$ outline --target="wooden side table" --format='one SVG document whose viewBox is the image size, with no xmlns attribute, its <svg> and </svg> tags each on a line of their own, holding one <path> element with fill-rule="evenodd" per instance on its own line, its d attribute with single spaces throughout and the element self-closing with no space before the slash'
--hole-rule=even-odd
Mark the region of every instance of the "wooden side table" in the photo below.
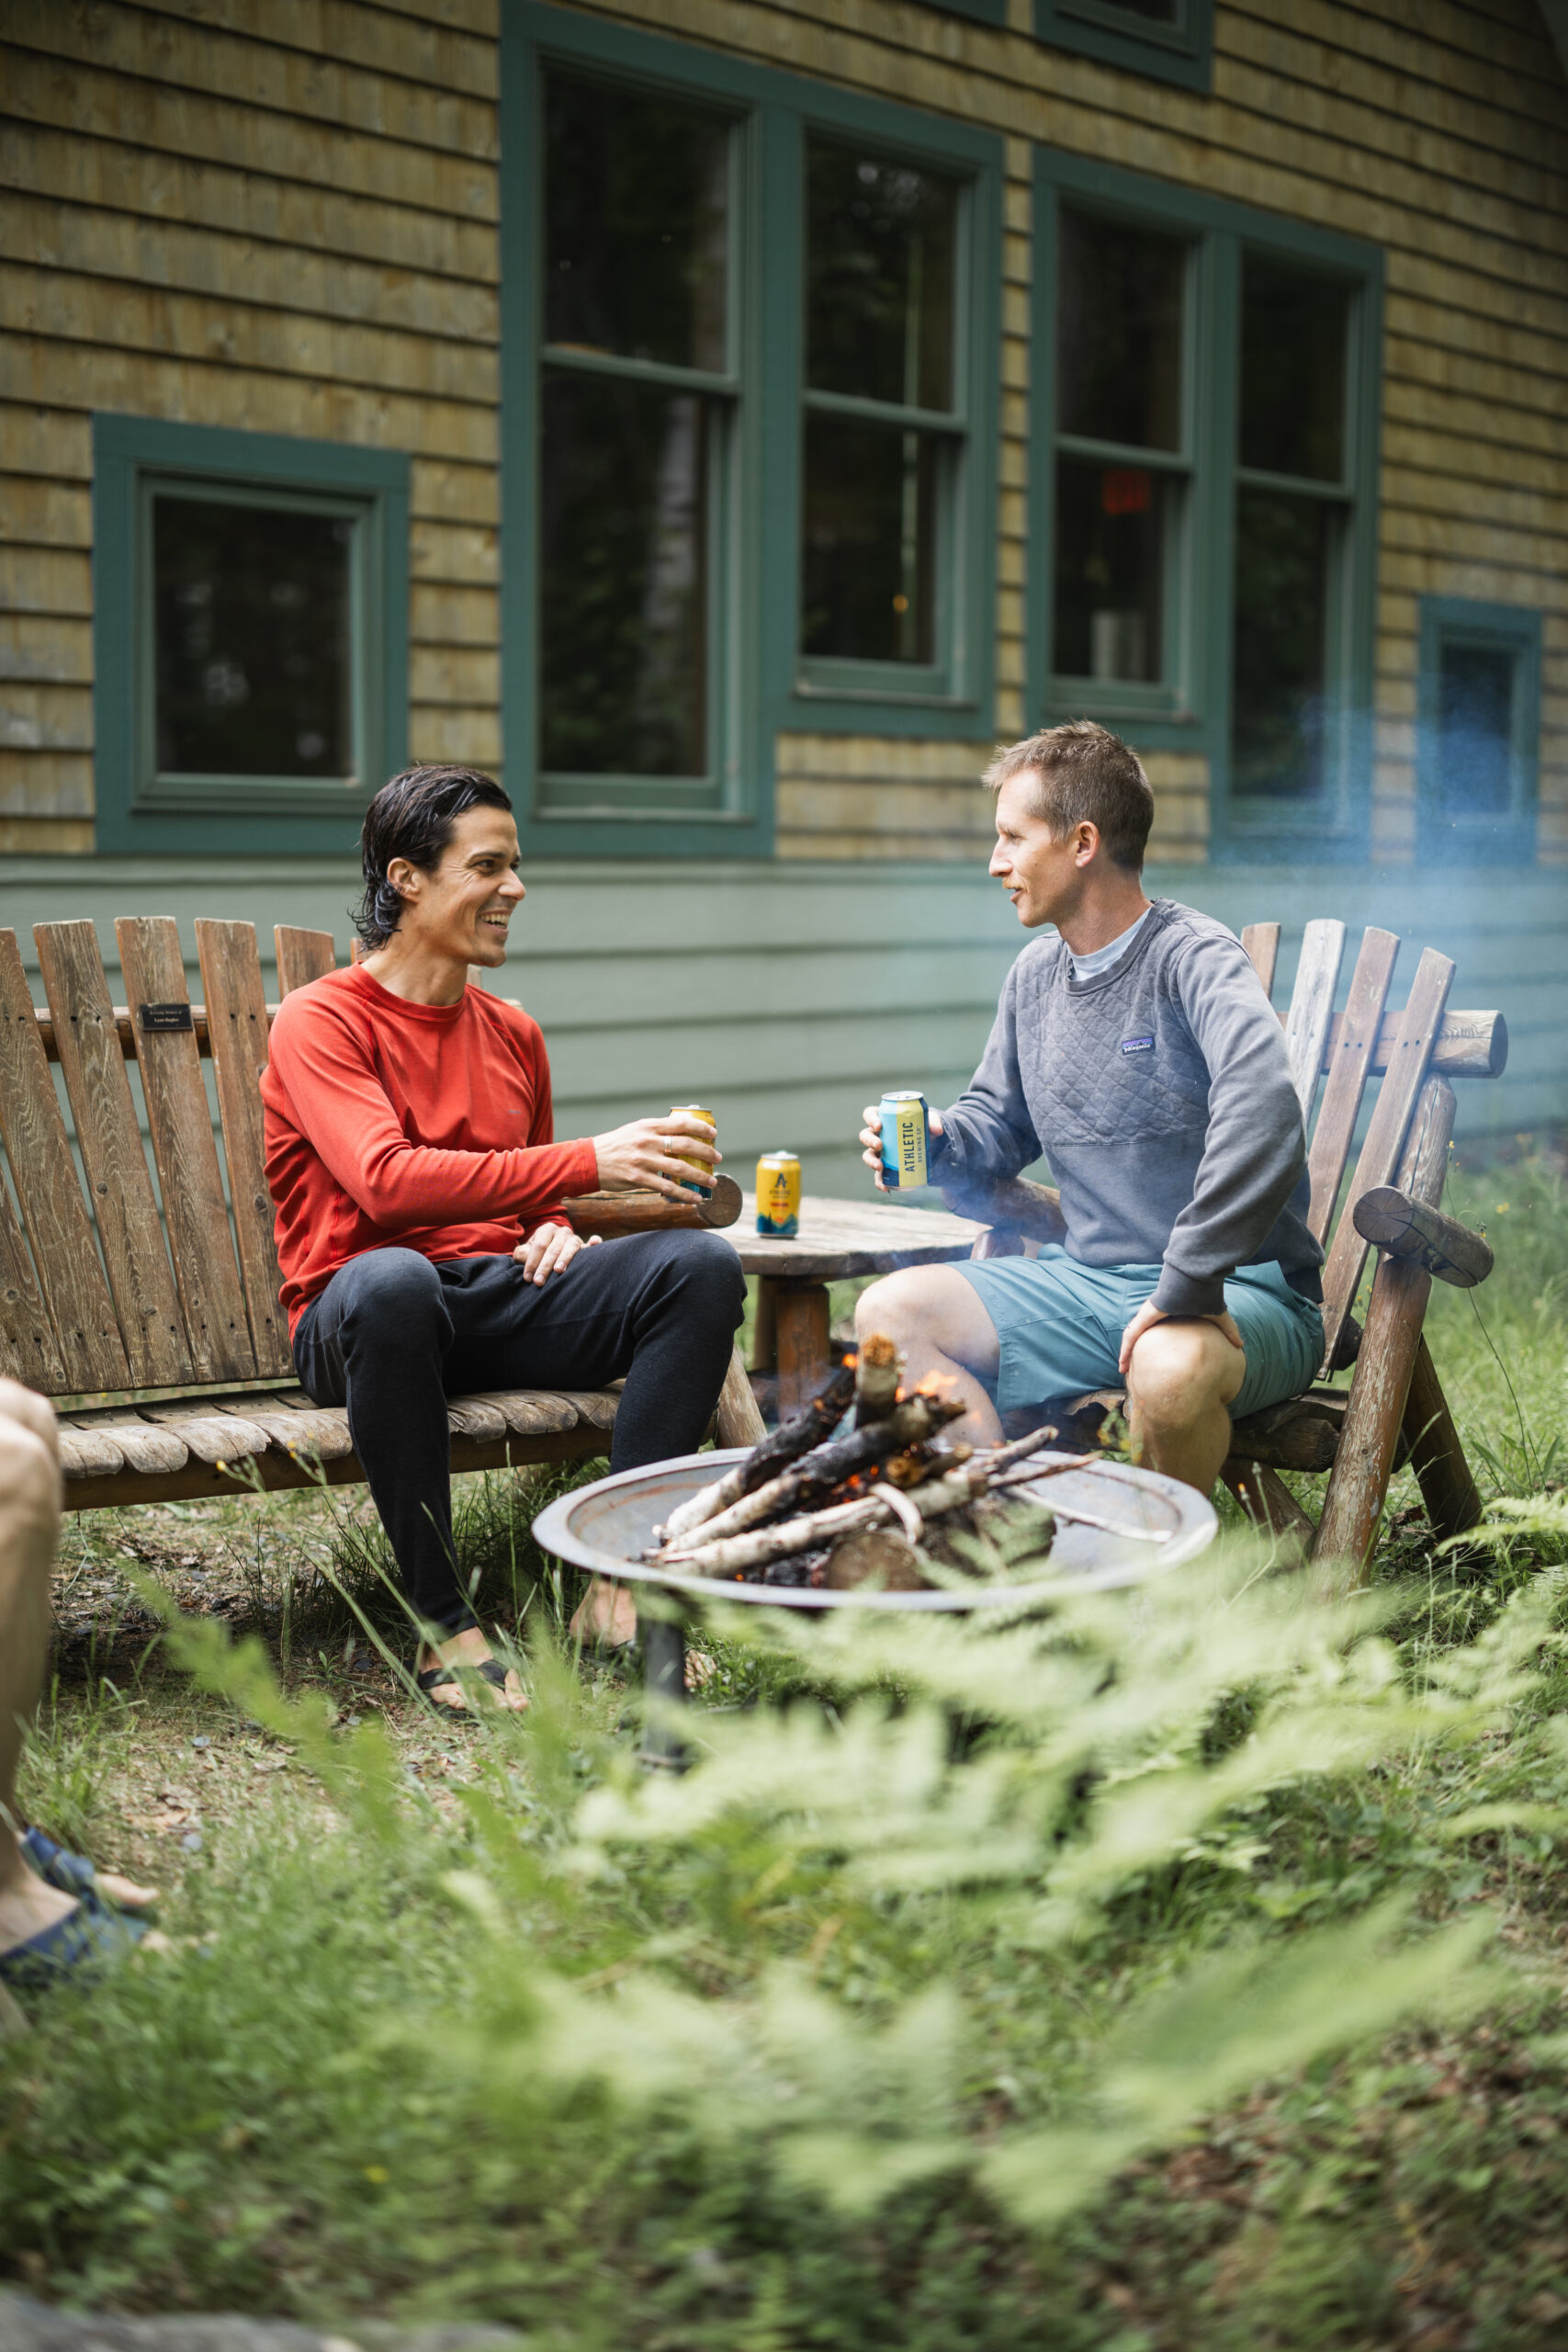
<svg viewBox="0 0 1568 2352">
<path fill-rule="evenodd" d="M 759 1277 L 752 1372 L 778 1374 L 778 1412 L 786 1417 L 806 1403 L 827 1377 L 831 1363 L 828 1284 L 833 1281 L 890 1272 L 905 1267 L 966 1261 L 987 1227 L 945 1212 L 907 1207 L 874 1197 L 862 1202 L 807 1195 L 802 1199 L 798 1235 L 785 1239 L 761 1236 L 755 1231 L 755 1199 L 747 1193 L 739 1223 L 718 1230 L 738 1252 L 745 1273 Z"/>
</svg>

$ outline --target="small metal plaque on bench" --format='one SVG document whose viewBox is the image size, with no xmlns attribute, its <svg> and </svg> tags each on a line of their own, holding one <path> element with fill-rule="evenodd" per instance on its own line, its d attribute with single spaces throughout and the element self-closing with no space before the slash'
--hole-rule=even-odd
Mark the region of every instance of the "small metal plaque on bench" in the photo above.
<svg viewBox="0 0 1568 2352">
<path fill-rule="evenodd" d="M 138 1011 L 141 1029 L 145 1033 L 166 1032 L 193 1032 L 192 1008 L 186 1001 L 139 1004 Z"/>
</svg>

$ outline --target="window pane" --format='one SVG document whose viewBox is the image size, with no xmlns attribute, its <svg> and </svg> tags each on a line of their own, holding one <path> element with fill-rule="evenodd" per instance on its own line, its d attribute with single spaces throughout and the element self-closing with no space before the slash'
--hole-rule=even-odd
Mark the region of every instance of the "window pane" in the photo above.
<svg viewBox="0 0 1568 2352">
<path fill-rule="evenodd" d="M 545 378 L 540 505 L 541 763 L 550 773 L 699 776 L 706 771 L 707 511 L 707 402 L 642 383 L 548 371 Z"/>
<path fill-rule="evenodd" d="M 1241 458 L 1244 467 L 1337 482 L 1343 474 L 1348 294 L 1343 287 L 1248 256 L 1244 264 L 1241 389 Z"/>
<path fill-rule="evenodd" d="M 1511 806 L 1511 742 L 1515 655 L 1505 648 L 1447 642 L 1441 649 L 1438 696 L 1438 748 L 1434 781 L 1437 804 L 1451 813 L 1504 814 Z"/>
<path fill-rule="evenodd" d="M 344 776 L 352 772 L 350 552 L 354 525 L 346 517 L 160 495 L 152 501 L 156 764 L 161 775 Z"/>
<path fill-rule="evenodd" d="M 725 331 L 728 127 L 715 118 L 673 102 L 550 75 L 546 96 L 546 335 L 550 343 L 625 356 L 723 371 L 726 356 Z"/>
<path fill-rule="evenodd" d="M 1181 345 L 1185 251 L 1180 243 L 1064 209 L 1060 222 L 1058 322 L 1058 423 L 1064 433 L 1172 451 L 1180 446 Z"/>
<path fill-rule="evenodd" d="M 931 409 L 951 409 L 953 399 L 953 306 L 958 191 L 955 183 L 905 165 L 870 158 L 839 146 L 812 141 L 808 151 L 807 289 L 807 382 L 816 389 Z"/>
<path fill-rule="evenodd" d="M 1168 511 L 1177 492 L 1166 478 L 1139 468 L 1109 467 L 1065 458 L 1057 465 L 1054 670 L 1060 675 L 1111 681 L 1157 683 L 1162 675 L 1162 594 Z"/>
<path fill-rule="evenodd" d="M 1316 794 L 1322 783 L 1329 516 L 1320 501 L 1243 490 L 1237 501 L 1232 789 L 1239 795 L 1300 801 Z"/>
<path fill-rule="evenodd" d="M 807 423 L 802 645 L 807 655 L 929 664 L 934 659 L 934 511 L 940 452 L 934 436 L 829 416 L 811 416 Z"/>
<path fill-rule="evenodd" d="M 1149 22 L 1176 27 L 1180 24 L 1180 0 L 1101 0 L 1101 5 L 1110 6 L 1116 13 L 1136 17 Z"/>
</svg>

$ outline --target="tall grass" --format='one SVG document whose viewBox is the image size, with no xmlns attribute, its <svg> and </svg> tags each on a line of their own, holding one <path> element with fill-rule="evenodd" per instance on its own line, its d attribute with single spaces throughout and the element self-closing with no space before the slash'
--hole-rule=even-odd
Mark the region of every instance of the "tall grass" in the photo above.
<svg viewBox="0 0 1568 2352">
<path fill-rule="evenodd" d="M 1568 1921 L 1554 1860 L 1568 1810 L 1559 1456 L 1568 1206 L 1544 1168 L 1454 1181 L 1450 1204 L 1489 1224 L 1500 1271 L 1476 1301 L 1438 1294 L 1432 1345 L 1495 1508 L 1491 1550 L 1461 1556 L 1434 1548 L 1402 1487 L 1371 1594 L 1339 1600 L 1235 1536 L 1178 1575 L 1016 1623 L 760 1624 L 754 1611 L 715 1621 L 727 1705 L 689 1712 L 697 1760 L 679 1779 L 640 1771 L 626 1707 L 581 1674 L 559 1637 L 570 1600 L 525 1534 L 542 1495 L 502 1479 L 468 1487 L 458 1535 L 467 1569 L 525 1648 L 531 1711 L 476 1724 L 466 1781 L 412 1778 L 377 1719 L 345 1732 L 318 1691 L 287 1692 L 263 1650 L 198 1623 L 172 1629 L 170 1650 L 209 1704 L 265 1724 L 291 1756 L 287 1794 L 212 1838 L 170 1919 L 175 1951 L 39 2004 L 29 2040 L 0 2047 L 0 2273 L 84 2303 L 276 2311 L 350 2327 L 364 2312 L 512 2320 L 562 2351 L 908 2346 L 916 2352 L 1361 2346 L 1407 2340 L 1401 2278 L 1498 2352 L 1547 2345 L 1568 2298 L 1568 2247 L 1550 2214 L 1568 2194 L 1568 2107 L 1551 1939 Z M 115 1706 L 79 1720 L 64 1698 L 33 1767 L 90 1831 L 120 1735 Z M 318 1602 L 404 1639 L 376 1534 L 345 1521 Z"/>
</svg>

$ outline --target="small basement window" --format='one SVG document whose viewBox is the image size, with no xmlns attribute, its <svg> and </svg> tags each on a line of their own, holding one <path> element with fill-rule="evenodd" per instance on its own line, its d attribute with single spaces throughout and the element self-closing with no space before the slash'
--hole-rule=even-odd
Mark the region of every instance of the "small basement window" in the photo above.
<svg viewBox="0 0 1568 2352">
<path fill-rule="evenodd" d="M 1540 624 L 1538 612 L 1463 599 L 1428 597 L 1422 600 L 1417 708 L 1417 858 L 1424 863 L 1534 863 L 1540 695 Z"/>
<path fill-rule="evenodd" d="M 406 726 L 407 459 L 400 454 L 104 416 L 96 419 L 96 633 L 98 764 L 98 846 L 101 851 L 277 852 L 282 818 L 290 847 L 328 852 L 351 847 L 366 802 L 403 756 Z"/>
<path fill-rule="evenodd" d="M 1149 77 L 1205 92 L 1210 88 L 1213 0 L 1035 0 L 1036 32 L 1039 40 Z"/>
</svg>

